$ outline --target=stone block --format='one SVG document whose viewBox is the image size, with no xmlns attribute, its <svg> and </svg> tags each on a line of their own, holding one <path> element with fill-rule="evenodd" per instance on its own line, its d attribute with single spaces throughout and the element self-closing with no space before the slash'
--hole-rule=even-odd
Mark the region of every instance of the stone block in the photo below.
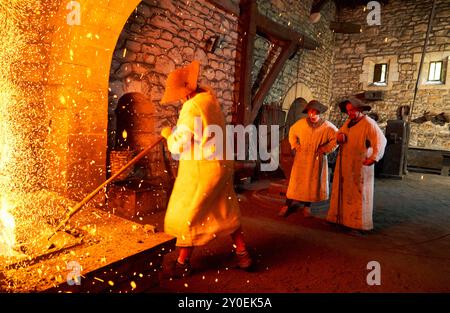
<svg viewBox="0 0 450 313">
<path fill-rule="evenodd" d="M 140 52 L 141 50 L 141 43 L 135 41 L 129 40 L 126 41 L 126 46 L 127 50 L 134 52 Z"/>
</svg>

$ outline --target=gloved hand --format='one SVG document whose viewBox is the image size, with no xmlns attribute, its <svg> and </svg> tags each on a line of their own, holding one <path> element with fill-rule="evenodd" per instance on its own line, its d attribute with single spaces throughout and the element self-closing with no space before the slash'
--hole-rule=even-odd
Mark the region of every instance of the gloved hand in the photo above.
<svg viewBox="0 0 450 313">
<path fill-rule="evenodd" d="M 339 132 L 337 135 L 337 143 L 339 144 L 343 144 L 347 142 L 347 135 L 345 133 Z"/>
<path fill-rule="evenodd" d="M 321 146 L 319 146 L 317 150 L 317 153 L 320 154 L 325 154 L 327 153 L 325 147 Z"/>
<path fill-rule="evenodd" d="M 164 127 L 161 131 L 161 136 L 165 138 L 167 141 L 167 138 L 171 135 L 172 131 L 171 127 Z"/>
<path fill-rule="evenodd" d="M 375 162 L 375 160 L 368 158 L 367 158 L 363 161 L 363 165 L 368 166 L 370 166 L 374 164 Z"/>
</svg>

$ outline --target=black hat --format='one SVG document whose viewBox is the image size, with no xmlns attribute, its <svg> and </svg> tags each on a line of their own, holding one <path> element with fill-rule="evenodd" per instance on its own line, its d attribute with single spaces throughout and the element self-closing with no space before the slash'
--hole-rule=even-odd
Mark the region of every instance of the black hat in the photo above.
<svg viewBox="0 0 450 313">
<path fill-rule="evenodd" d="M 325 112 L 326 110 L 327 112 L 328 107 L 319 102 L 320 101 L 315 100 L 311 100 L 305 107 L 302 113 L 307 113 L 309 109 L 313 109 L 317 110 L 320 114 Z"/>
<path fill-rule="evenodd" d="M 362 110 L 360 111 L 370 111 L 372 107 L 364 103 L 359 99 L 352 96 L 340 101 L 338 105 L 342 113 L 347 113 L 346 106 L 347 103 L 351 103 L 355 108 L 358 108 Z"/>
</svg>

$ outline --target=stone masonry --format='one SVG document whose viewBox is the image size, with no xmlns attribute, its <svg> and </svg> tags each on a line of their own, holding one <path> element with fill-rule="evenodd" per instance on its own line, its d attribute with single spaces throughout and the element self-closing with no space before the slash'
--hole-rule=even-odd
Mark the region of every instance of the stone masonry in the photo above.
<svg viewBox="0 0 450 313">
<path fill-rule="evenodd" d="M 384 100 L 371 102 L 373 109 L 380 116 L 379 125 L 385 127 L 387 120 L 396 119 L 396 111 L 399 106 L 412 104 L 415 86 L 431 8 L 433 1 L 393 0 L 381 7 L 381 26 L 368 26 L 366 19 L 368 11 L 364 11 L 364 6 L 360 6 L 354 9 L 346 9 L 339 12 L 338 20 L 356 23 L 362 25 L 362 32 L 358 34 L 335 34 L 333 89 L 332 103 L 337 102 L 341 97 L 362 92 L 366 90 L 381 90 L 385 93 Z M 450 125 L 448 121 L 450 114 L 450 88 L 448 76 L 444 84 L 438 85 L 426 84 L 429 62 L 443 60 L 448 75 L 448 58 L 450 54 L 450 2 L 443 0 L 438 0 L 436 6 L 436 14 L 432 25 L 426 57 L 422 71 L 421 80 L 412 116 L 413 121 L 427 113 L 432 117 L 442 113 L 447 117 L 447 124 L 441 125 L 429 121 L 420 124 L 412 122 L 411 127 L 411 137 L 410 146 L 450 150 Z M 388 62 L 390 68 L 388 78 L 388 87 L 369 87 L 368 82 L 374 76 L 364 75 L 369 60 L 375 60 L 372 65 L 376 63 L 377 58 L 382 63 Z M 344 116 L 335 109 L 332 115 L 332 120 L 338 125 L 342 124 Z"/>
<path fill-rule="evenodd" d="M 110 76 L 109 110 L 111 119 L 110 126 L 114 127 L 114 120 L 112 114 L 119 98 L 124 94 L 130 92 L 140 92 L 149 97 L 155 107 L 156 132 L 160 131 L 162 127 L 175 124 L 178 112 L 181 107 L 168 105 L 162 106 L 159 102 L 163 95 L 165 83 L 168 73 L 186 64 L 195 59 L 201 62 L 201 73 L 200 82 L 213 88 L 222 106 L 228 121 L 231 121 L 231 110 L 235 99 L 234 90 L 236 49 L 238 40 L 237 17 L 228 14 L 205 1 L 184 1 L 170 0 L 158 1 L 146 0 L 141 2 L 129 18 L 117 43 L 112 62 Z M 219 34 L 221 41 L 215 53 L 208 53 L 204 50 L 206 39 Z"/>
</svg>

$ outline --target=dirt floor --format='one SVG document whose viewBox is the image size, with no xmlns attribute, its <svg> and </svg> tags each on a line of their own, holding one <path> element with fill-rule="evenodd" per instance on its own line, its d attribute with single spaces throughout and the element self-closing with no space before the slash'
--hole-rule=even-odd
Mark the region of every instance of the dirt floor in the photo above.
<svg viewBox="0 0 450 313">
<path fill-rule="evenodd" d="M 324 222 L 329 203 L 320 203 L 313 205 L 314 218 L 305 218 L 298 212 L 286 218 L 277 217 L 277 212 L 283 201 L 282 196 L 268 193 L 269 181 L 258 181 L 239 194 L 245 234 L 250 248 L 257 262 L 256 271 L 248 273 L 234 268 L 231 238 L 219 238 L 206 246 L 197 248 L 192 259 L 194 273 L 190 277 L 179 280 L 162 279 L 160 287 L 148 290 L 148 292 L 187 292 L 192 293 L 227 292 L 246 293 L 273 292 L 277 293 L 320 292 L 450 292 L 450 178 L 431 174 L 411 173 L 402 180 L 377 179 L 375 183 L 374 218 L 375 230 L 366 236 L 357 236 Z M 369 286 L 365 280 L 370 271 L 366 265 L 371 261 L 378 261 L 381 267 L 381 286 Z M 164 211 L 146 220 L 163 230 Z M 165 259 L 166 264 L 176 259 L 176 253 L 169 253 Z"/>
</svg>

